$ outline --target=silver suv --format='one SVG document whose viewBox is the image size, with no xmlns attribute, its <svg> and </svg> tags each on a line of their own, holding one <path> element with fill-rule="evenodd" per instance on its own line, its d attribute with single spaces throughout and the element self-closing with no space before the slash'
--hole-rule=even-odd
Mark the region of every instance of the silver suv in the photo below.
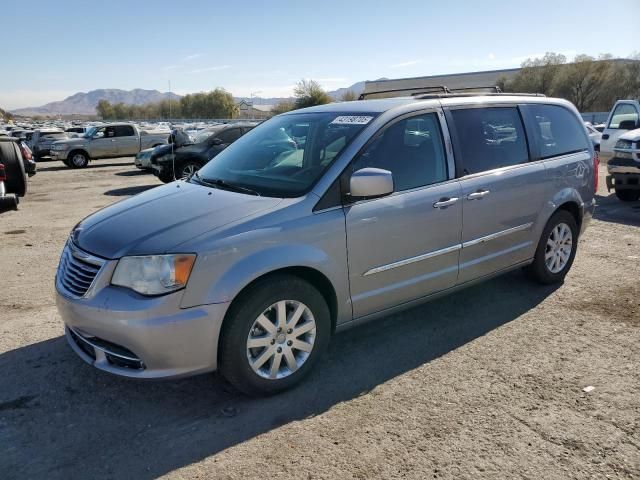
<svg viewBox="0 0 640 480">
<path fill-rule="evenodd" d="M 304 109 L 274 117 L 246 134 L 188 180 L 170 183 L 113 205 L 86 218 L 74 228 L 62 254 L 56 280 L 57 302 L 71 347 L 83 360 L 105 371 L 136 378 L 180 377 L 219 369 L 238 389 L 251 394 L 272 394 L 297 384 L 315 365 L 335 332 L 425 301 L 521 266 L 534 279 L 543 283 L 561 282 L 573 263 L 579 237 L 594 213 L 597 167 L 592 144 L 575 106 L 563 100 L 531 96 L 444 94 L 338 103 Z"/>
</svg>

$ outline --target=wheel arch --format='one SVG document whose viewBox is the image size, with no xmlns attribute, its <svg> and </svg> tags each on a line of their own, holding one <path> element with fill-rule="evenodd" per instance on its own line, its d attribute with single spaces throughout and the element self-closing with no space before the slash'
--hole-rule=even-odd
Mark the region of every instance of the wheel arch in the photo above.
<svg viewBox="0 0 640 480">
<path fill-rule="evenodd" d="M 314 268 L 307 266 L 289 266 L 272 270 L 257 277 L 244 286 L 234 297 L 228 308 L 223 321 L 223 325 L 227 318 L 235 303 L 241 299 L 243 294 L 257 283 L 274 276 L 279 275 L 289 275 L 297 277 L 307 282 L 317 289 L 326 301 L 330 314 L 332 326 L 332 333 L 336 330 L 338 311 L 338 301 L 336 291 L 332 283 L 325 274 Z"/>
</svg>

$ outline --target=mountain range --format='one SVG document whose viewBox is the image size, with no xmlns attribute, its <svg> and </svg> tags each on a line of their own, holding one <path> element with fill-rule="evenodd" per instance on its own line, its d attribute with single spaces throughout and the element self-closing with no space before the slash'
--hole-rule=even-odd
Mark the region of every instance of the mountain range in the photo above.
<svg viewBox="0 0 640 480">
<path fill-rule="evenodd" d="M 98 89 L 87 92 L 79 92 L 60 101 L 53 102 L 37 107 L 28 107 L 11 110 L 11 113 L 26 116 L 40 115 L 44 116 L 51 115 L 69 115 L 73 114 L 84 115 L 96 115 L 95 108 L 100 100 L 106 100 L 111 103 L 120 103 L 140 105 L 159 101 L 170 98 L 176 100 L 181 97 L 177 94 L 155 90 L 136 89 L 128 91 L 119 89 Z M 365 82 L 361 81 L 348 87 L 326 92 L 334 99 L 339 100 L 346 91 L 351 90 L 357 95 L 363 92 Z M 253 97 L 254 103 L 258 105 L 272 105 L 289 98 L 274 97 L 270 98 Z M 236 100 L 249 100 L 249 97 L 236 97 Z"/>
</svg>

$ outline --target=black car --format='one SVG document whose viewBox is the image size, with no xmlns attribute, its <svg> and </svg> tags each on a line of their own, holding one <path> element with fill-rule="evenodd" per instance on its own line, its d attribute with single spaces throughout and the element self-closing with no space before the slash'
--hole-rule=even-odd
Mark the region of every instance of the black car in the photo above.
<svg viewBox="0 0 640 480">
<path fill-rule="evenodd" d="M 217 125 L 200 132 L 196 138 L 194 144 L 188 145 L 175 149 L 173 153 L 168 152 L 151 160 L 153 172 L 161 181 L 167 183 L 177 179 L 187 178 L 197 171 L 233 142 L 256 126 L 251 123 L 232 123 L 234 124 Z"/>
</svg>

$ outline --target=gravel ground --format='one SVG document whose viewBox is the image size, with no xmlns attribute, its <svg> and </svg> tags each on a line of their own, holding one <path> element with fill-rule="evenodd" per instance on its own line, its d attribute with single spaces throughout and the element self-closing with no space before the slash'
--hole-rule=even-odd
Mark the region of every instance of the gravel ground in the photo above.
<svg viewBox="0 0 640 480">
<path fill-rule="evenodd" d="M 70 170 L 56 162 L 42 163 L 19 210 L 0 216 L 0 478 L 213 478 L 217 479 L 280 478 L 312 479 L 329 478 L 488 478 L 568 479 L 573 478 L 640 478 L 640 202 L 624 205 L 601 188 L 596 218 L 582 239 L 574 266 L 562 287 L 533 286 L 518 271 L 403 313 L 338 335 L 311 378 L 295 390 L 270 399 L 249 399 L 236 392 L 221 377 L 211 374 L 175 382 L 141 382 L 110 376 L 83 363 L 66 345 L 61 322 L 54 304 L 53 280 L 59 254 L 68 234 L 77 221 L 97 209 L 159 184 L 155 177 L 137 172 L 129 159 L 94 162 L 87 170 Z"/>
</svg>

